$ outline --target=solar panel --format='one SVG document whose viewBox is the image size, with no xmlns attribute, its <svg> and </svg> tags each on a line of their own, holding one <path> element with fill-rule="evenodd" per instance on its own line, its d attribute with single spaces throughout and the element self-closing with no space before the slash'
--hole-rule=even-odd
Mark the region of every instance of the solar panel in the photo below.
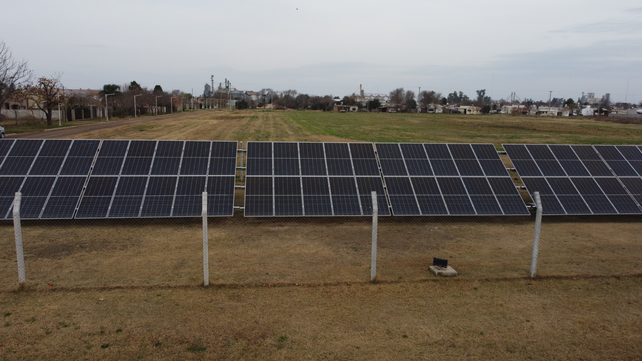
<svg viewBox="0 0 642 361">
<path fill-rule="evenodd" d="M 494 146 L 490 144 L 420 144 L 376 143 L 377 153 L 379 157 L 392 210 L 394 215 L 530 215 Z"/>
<path fill-rule="evenodd" d="M 236 142 L 186 141 L 104 141 L 86 191 L 81 201 L 76 218 L 183 217 L 201 216 L 202 193 L 209 179 L 212 183 L 213 194 L 208 192 L 208 216 L 233 216 L 234 185 L 236 170 Z M 217 179 L 222 177 L 227 179 L 221 181 Z M 216 186 L 217 182 L 226 186 Z"/>
<path fill-rule="evenodd" d="M 374 190 L 378 192 L 379 214 L 388 215 L 389 211 L 375 152 L 371 143 L 309 143 L 287 142 L 248 142 L 247 151 L 247 170 L 245 198 L 245 217 L 270 216 L 351 216 L 372 215 L 370 192 Z"/>
<path fill-rule="evenodd" d="M 540 192 L 544 215 L 571 215 L 638 214 L 642 213 L 640 202 L 628 188 L 629 179 L 641 179 L 633 163 L 642 158 L 642 154 L 636 146 L 546 145 L 520 144 L 516 145 L 503 145 L 531 196 L 536 191 Z"/>
<path fill-rule="evenodd" d="M 71 219 L 73 216 L 87 178 L 86 176 L 79 176 L 77 177 L 59 177 L 57 178 L 40 218 L 45 219 Z"/>
</svg>

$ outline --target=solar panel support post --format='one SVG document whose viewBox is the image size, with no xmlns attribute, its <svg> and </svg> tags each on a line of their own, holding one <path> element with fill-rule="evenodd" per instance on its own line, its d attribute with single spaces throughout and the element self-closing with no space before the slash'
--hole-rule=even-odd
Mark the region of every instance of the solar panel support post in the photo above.
<svg viewBox="0 0 642 361">
<path fill-rule="evenodd" d="M 539 192 L 534 192 L 533 195 L 536 205 L 536 217 L 534 238 L 532 255 L 531 268 L 531 278 L 535 278 L 536 273 L 539 244 L 541 228 L 542 214 L 542 205 Z"/>
<path fill-rule="evenodd" d="M 378 218 L 378 212 L 377 195 L 376 191 L 371 191 L 372 199 L 372 235 L 371 258 L 371 282 L 375 282 L 376 278 L 377 249 L 377 240 Z"/>
<path fill-rule="evenodd" d="M 16 192 L 14 200 L 13 213 L 13 218 L 15 238 L 17 260 L 18 272 L 19 283 L 22 287 L 26 283 L 26 279 L 24 259 L 22 234 L 20 218 L 21 192 Z"/>
<path fill-rule="evenodd" d="M 208 287 L 209 283 L 209 263 L 208 230 L 207 207 L 207 192 L 202 192 L 202 211 L 203 233 L 203 263 L 204 281 L 203 285 Z"/>
<path fill-rule="evenodd" d="M 242 153 L 241 151 L 240 156 L 240 163 L 239 163 L 242 168 L 244 165 L 243 151 Z M 247 171 L 242 171 L 241 174 L 241 181 L 245 180 L 244 179 L 245 173 Z M 241 150 L 243 147 L 243 141 L 241 141 L 240 144 Z"/>
</svg>

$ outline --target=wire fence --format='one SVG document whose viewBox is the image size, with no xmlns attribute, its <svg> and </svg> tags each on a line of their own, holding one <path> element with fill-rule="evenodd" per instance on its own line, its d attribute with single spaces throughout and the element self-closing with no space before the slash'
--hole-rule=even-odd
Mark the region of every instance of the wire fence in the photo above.
<svg viewBox="0 0 642 361">
<path fill-rule="evenodd" d="M 24 254 L 25 286 L 31 289 L 69 288 L 222 285 L 227 286 L 297 284 L 305 285 L 338 283 L 423 281 L 437 277 L 429 271 L 435 257 L 446 259 L 457 272 L 457 278 L 484 279 L 527 278 L 533 274 L 532 261 L 537 254 L 536 277 L 581 277 L 635 275 L 642 274 L 642 223 L 639 216 L 543 216 L 538 253 L 533 253 L 537 216 L 493 217 L 401 217 L 395 216 L 246 218 L 240 210 L 232 217 L 70 220 L 36 220 L 4 221 L 0 223 L 1 264 L 0 269 L 0 289 L 13 290 L 21 283 L 20 247 Z M 236 203 L 240 206 L 243 198 L 237 196 Z M 22 246 L 16 243 L 20 235 Z"/>
</svg>

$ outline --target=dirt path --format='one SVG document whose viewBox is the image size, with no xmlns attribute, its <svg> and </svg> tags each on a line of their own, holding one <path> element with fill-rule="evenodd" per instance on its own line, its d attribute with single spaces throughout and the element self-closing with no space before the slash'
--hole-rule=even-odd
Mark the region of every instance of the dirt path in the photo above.
<svg viewBox="0 0 642 361">
<path fill-rule="evenodd" d="M 76 135 L 92 132 L 100 130 L 111 129 L 124 126 L 138 125 L 183 117 L 185 113 L 176 113 L 172 114 L 168 114 L 155 117 L 143 117 L 137 118 L 119 119 L 115 121 L 95 123 L 93 124 L 83 124 L 76 126 L 60 128 L 53 128 L 38 132 L 34 132 L 11 135 L 8 135 L 9 138 L 30 138 L 45 139 L 68 138 L 77 138 Z"/>
</svg>

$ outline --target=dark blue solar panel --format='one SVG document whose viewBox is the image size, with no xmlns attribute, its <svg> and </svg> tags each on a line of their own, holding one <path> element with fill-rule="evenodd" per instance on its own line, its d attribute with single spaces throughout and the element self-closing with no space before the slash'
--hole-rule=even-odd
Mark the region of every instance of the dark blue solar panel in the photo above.
<svg viewBox="0 0 642 361">
<path fill-rule="evenodd" d="M 79 195 L 75 197 L 50 197 L 41 216 L 41 219 L 72 219 L 79 199 Z"/>
<path fill-rule="evenodd" d="M 532 157 L 528 151 L 525 145 L 515 145 L 505 144 L 503 146 L 505 150 L 509 156 L 513 161 L 517 159 L 524 160 L 532 160 Z"/>
<path fill-rule="evenodd" d="M 33 140 L 17 139 L 10 152 L 6 156 L 13 157 L 35 157 L 38 153 L 42 145 L 43 140 Z"/>
<path fill-rule="evenodd" d="M 126 140 L 104 140 L 101 145 L 100 150 L 99 157 L 124 157 L 127 151 L 130 141 Z"/>
<path fill-rule="evenodd" d="M 11 148 L 14 144 L 15 140 L 11 139 L 0 139 L 0 164 L 2 160 L 2 157 L 6 156 L 9 152 Z"/>
<path fill-rule="evenodd" d="M 325 161 L 327 162 L 328 171 L 329 175 L 347 175 L 351 176 L 354 175 L 352 167 L 352 163 L 350 159 L 333 159 L 329 158 Z"/>
<path fill-rule="evenodd" d="M 229 141 L 223 142 L 213 141 L 212 146 L 211 157 L 228 158 L 236 158 L 238 143 Z"/>
<path fill-rule="evenodd" d="M 625 159 L 632 161 L 642 161 L 642 152 L 638 147 L 634 146 L 616 146 L 617 150 L 625 157 Z"/>
<path fill-rule="evenodd" d="M 406 168 L 407 168 L 409 175 L 414 176 L 428 176 L 433 175 L 433 173 L 430 162 L 426 159 L 405 159 Z"/>
<path fill-rule="evenodd" d="M 178 175 L 179 169 L 181 162 L 181 158 L 171 157 L 156 157 L 153 162 L 151 171 L 151 175 Z"/>
<path fill-rule="evenodd" d="M 76 157 L 68 156 L 65 161 L 60 172 L 60 175 L 88 175 L 94 160 L 93 156 L 91 157 L 88 156 L 84 157 Z"/>
<path fill-rule="evenodd" d="M 350 149 L 350 153 L 353 159 L 370 159 L 375 160 L 376 158 L 373 147 L 372 143 L 350 143 L 349 145 Z"/>
<path fill-rule="evenodd" d="M 256 196 L 246 195 L 245 199 L 245 203 L 244 210 L 245 216 L 251 217 L 260 216 L 274 216 L 273 199 L 273 195 L 265 196 Z"/>
<path fill-rule="evenodd" d="M 246 163 L 247 171 L 246 176 L 266 175 L 272 175 L 273 171 L 272 158 L 249 158 L 248 156 Z"/>
<path fill-rule="evenodd" d="M 357 216 L 362 215 L 359 198 L 356 187 L 355 179 L 351 177 L 330 177 L 330 185 L 334 210 L 334 215 L 352 215 Z"/>
<path fill-rule="evenodd" d="M 511 159 L 512 162 L 518 173 L 522 177 L 530 177 L 543 176 L 539 169 L 536 163 L 532 160 L 527 160 Z"/>
<path fill-rule="evenodd" d="M 306 175 L 327 175 L 326 164 L 324 158 L 318 159 L 314 158 L 310 159 L 303 158 L 300 160 L 301 164 L 301 174 L 305 176 Z"/>
<path fill-rule="evenodd" d="M 299 159 L 298 150 L 298 144 L 291 142 L 288 143 L 284 142 L 273 142 L 274 152 L 274 158 L 294 158 Z"/>
<path fill-rule="evenodd" d="M 133 157 L 127 156 L 123 165 L 121 173 L 123 175 L 147 175 L 150 173 L 150 169 L 152 162 L 152 157 Z"/>
<path fill-rule="evenodd" d="M 236 158 L 211 158 L 209 168 L 209 175 L 236 175 L 236 162 L 237 162 Z"/>
<path fill-rule="evenodd" d="M 65 157 L 67 154 L 72 143 L 72 140 L 60 140 L 57 139 L 53 140 L 46 140 L 42 146 L 39 155 L 40 157 L 44 156 L 45 157 Z"/>
<path fill-rule="evenodd" d="M 46 157 L 39 156 L 35 160 L 28 175 L 58 175 L 62 167 L 63 162 L 65 161 L 65 157 Z"/>
<path fill-rule="evenodd" d="M 557 159 L 561 161 L 562 160 L 577 160 L 579 159 L 573 150 L 569 145 L 550 145 L 549 147 L 554 154 Z M 509 155 L 510 157 L 510 152 Z"/>
<path fill-rule="evenodd" d="M 446 144 L 424 144 L 424 147 L 429 158 L 430 159 L 452 159 L 448 148 Z"/>
<path fill-rule="evenodd" d="M 209 158 L 198 157 L 186 158 L 184 157 L 181 164 L 180 175 L 207 175 L 207 169 L 209 161 Z"/>
<path fill-rule="evenodd" d="M 401 151 L 398 143 L 377 143 L 376 146 L 379 159 L 385 159 L 390 158 L 397 159 L 401 159 L 402 157 Z"/>
<path fill-rule="evenodd" d="M 69 149 L 68 157 L 89 157 L 93 158 L 96 154 L 97 151 L 100 144 L 100 140 L 74 140 L 70 150 Z"/>
<path fill-rule="evenodd" d="M 34 161 L 35 156 L 19 157 L 7 156 L 4 161 L 0 170 L 0 175 L 27 175 Z"/>
<path fill-rule="evenodd" d="M 424 148 L 422 144 L 406 144 L 404 143 L 399 145 L 403 153 L 403 157 L 407 160 L 412 159 L 419 159 L 426 160 L 427 156 Z"/>
<path fill-rule="evenodd" d="M 0 196 L 12 197 L 12 199 L 19 190 L 25 179 L 24 177 L 0 177 Z"/>
<path fill-rule="evenodd" d="M 526 147 L 534 160 L 556 160 L 556 158 L 547 145 L 526 145 Z"/>
<path fill-rule="evenodd" d="M 184 141 L 159 141 L 157 147 L 155 156 L 156 158 L 160 157 L 181 158 L 183 150 L 184 145 Z"/>
<path fill-rule="evenodd" d="M 274 158 L 274 175 L 300 175 L 299 160 L 298 158 Z"/>
<path fill-rule="evenodd" d="M 386 187 L 388 191 L 392 209 L 394 215 L 420 215 L 421 213 L 415 195 L 410 178 L 406 177 L 386 177 Z"/>
<path fill-rule="evenodd" d="M 183 157 L 192 158 L 210 158 L 210 148 L 212 143 L 207 141 L 186 141 L 184 150 Z"/>
<path fill-rule="evenodd" d="M 324 159 L 325 157 L 323 143 L 299 143 L 300 155 L 301 158 L 319 158 Z"/>
<path fill-rule="evenodd" d="M 471 144 L 448 144 L 448 148 L 449 148 L 452 155 L 453 159 L 476 159 L 476 157 L 470 145 Z"/>
<path fill-rule="evenodd" d="M 456 167 L 454 162 L 452 160 L 432 159 L 431 158 L 430 162 L 435 175 L 442 176 L 458 176 L 459 174 Z"/>
<path fill-rule="evenodd" d="M 357 177 L 357 185 L 361 200 L 363 215 L 372 215 L 372 197 L 371 192 L 374 191 L 377 193 L 377 199 L 378 215 L 390 215 L 387 200 L 382 183 L 380 178 L 376 177 Z"/>
<path fill-rule="evenodd" d="M 552 160 L 538 159 L 536 162 L 539 168 L 544 176 L 566 176 L 565 172 L 557 160 Z"/>
<path fill-rule="evenodd" d="M 272 142 L 248 142 L 247 147 L 247 154 L 248 160 L 251 158 L 272 158 Z"/>
<path fill-rule="evenodd" d="M 570 147 L 575 151 L 575 152 L 580 160 L 586 161 L 589 160 L 599 161 L 601 159 L 599 155 L 594 149 L 592 146 L 586 145 L 574 145 Z"/>
<path fill-rule="evenodd" d="M 489 160 L 501 160 L 494 146 L 490 144 L 472 144 L 472 147 L 478 159 L 480 160 L 484 159 Z"/>
<path fill-rule="evenodd" d="M 112 203 L 110 208 L 108 218 L 135 218 L 139 216 L 141 206 L 143 198 L 141 194 L 140 196 L 115 196 Z"/>
<path fill-rule="evenodd" d="M 109 209 L 112 200 L 111 196 L 91 196 L 84 195 L 76 213 L 76 218 L 105 218 Z"/>
<path fill-rule="evenodd" d="M 380 162 L 383 173 L 386 176 L 396 176 L 401 175 L 405 176 L 408 175 L 405 164 L 401 158 L 397 159 L 391 158 L 385 159 L 380 159 Z"/>
<path fill-rule="evenodd" d="M 347 143 L 324 143 L 325 150 L 326 154 L 326 158 L 345 158 L 350 159 L 350 153 L 349 148 Z"/>
<path fill-rule="evenodd" d="M 460 174 L 460 175 L 465 176 L 483 176 L 484 174 L 477 160 L 471 159 L 457 159 L 455 161 Z"/>
<path fill-rule="evenodd" d="M 379 168 L 376 159 L 353 159 L 353 164 L 355 175 L 360 176 L 379 176 L 380 174 Z"/>
<path fill-rule="evenodd" d="M 508 176 L 507 170 L 504 164 L 500 159 L 495 160 L 487 159 L 480 159 L 479 161 L 482 168 L 486 176 Z"/>
<path fill-rule="evenodd" d="M 543 209 L 543 214 L 548 215 L 560 215 L 567 214 L 555 195 L 545 178 L 531 178 L 521 177 L 532 198 L 534 193 L 535 192 L 539 192 L 541 196 L 542 207 Z"/>
<path fill-rule="evenodd" d="M 92 176 L 97 175 L 119 175 L 124 161 L 124 157 L 103 157 L 99 156 L 96 160 L 94 167 L 92 171 Z"/>
</svg>

